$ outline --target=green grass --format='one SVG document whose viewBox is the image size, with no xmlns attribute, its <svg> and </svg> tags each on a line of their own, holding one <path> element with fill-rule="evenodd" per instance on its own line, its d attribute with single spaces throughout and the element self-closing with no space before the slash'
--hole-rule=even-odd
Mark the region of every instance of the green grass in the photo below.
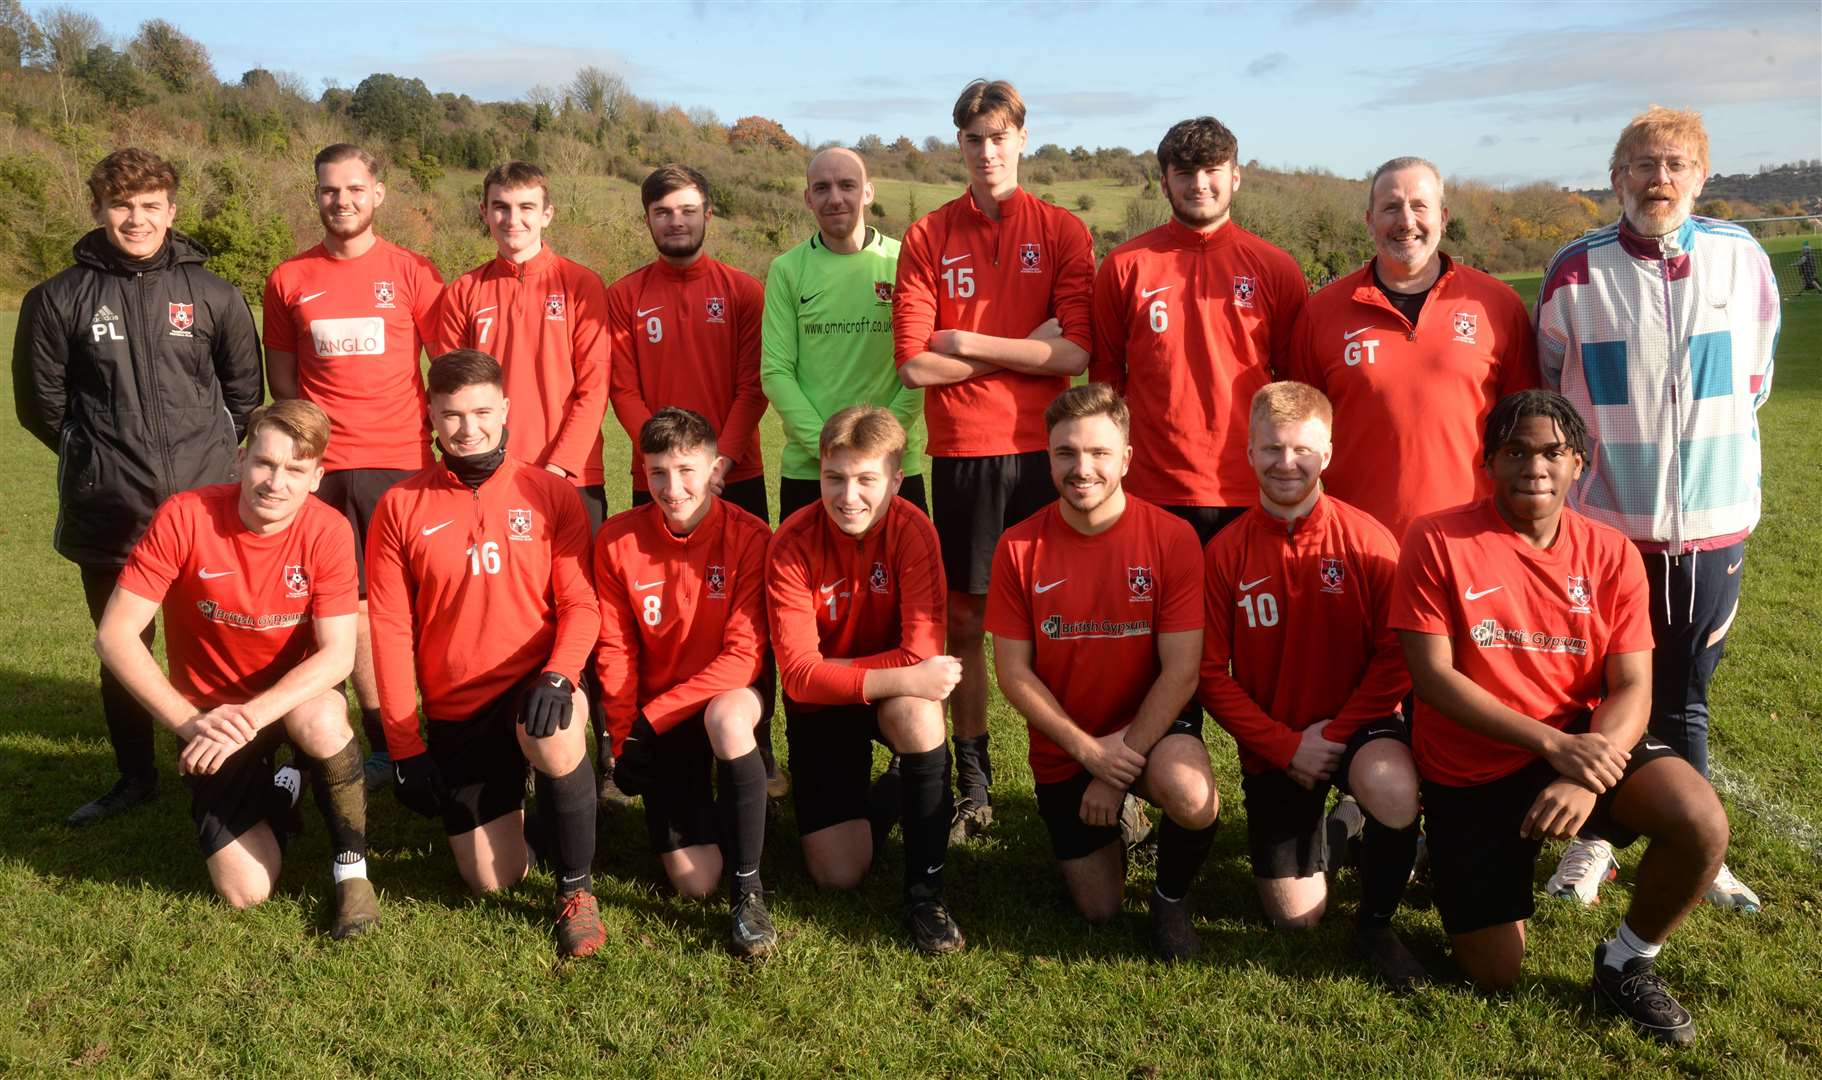
<svg viewBox="0 0 1822 1080">
<path fill-rule="evenodd" d="M 743 965 L 724 955 L 722 905 L 681 903 L 665 890 L 635 813 L 605 822 L 596 871 L 611 943 L 591 961 L 556 964 L 547 931 L 550 880 L 541 874 L 502 899 L 470 900 L 458 884 L 440 830 L 379 796 L 372 810 L 372 875 L 382 892 L 386 920 L 377 935 L 340 947 L 327 940 L 328 854 L 312 810 L 272 902 L 238 915 L 212 901 L 178 784 L 151 809 L 94 832 L 67 830 L 61 817 L 113 779 L 99 719 L 87 624 L 74 569 L 51 553 L 53 458 L 13 426 L 0 430 L 0 475 L 10 511 L 0 522 L 0 699 L 8 704 L 0 741 L 0 1075 L 546 1077 L 601 1075 L 1591 1076 L 1595 1075 L 1798 1076 L 1822 1073 L 1822 807 L 1822 746 L 1815 703 L 1822 700 L 1822 570 L 1814 538 L 1822 524 L 1822 299 L 1788 304 L 1777 384 L 1765 413 L 1766 521 L 1753 542 L 1743 608 L 1716 684 L 1715 750 L 1735 830 L 1729 861 L 1768 904 L 1756 919 L 1700 908 L 1673 940 L 1661 965 L 1700 1023 L 1701 1042 L 1681 1055 L 1662 1050 L 1587 1008 L 1589 953 L 1624 910 L 1637 850 L 1594 911 L 1541 902 L 1523 981 L 1509 997 L 1487 998 L 1447 981 L 1402 1000 L 1378 992 L 1350 956 L 1348 927 L 1357 890 L 1346 874 L 1324 926 L 1295 939 L 1268 930 L 1251 891 L 1232 741 L 1209 725 L 1226 822 L 1192 899 L 1208 951 L 1199 963 L 1164 971 L 1147 962 L 1141 936 L 1149 867 L 1134 867 L 1123 919 L 1091 930 L 1066 909 L 1033 804 L 1023 728 L 996 695 L 992 713 L 1000 822 L 988 840 L 950 853 L 950 899 L 971 949 L 938 962 L 911 954 L 896 919 L 900 859 L 894 842 L 857 895 L 821 895 L 808 884 L 788 808 L 773 823 L 765 872 L 784 943 L 772 961 Z M 1419 893 L 1399 925 L 1437 973 L 1448 972 L 1440 926 Z M 624 507 L 625 438 L 609 431 L 613 505 Z M 767 450 L 775 467 L 779 434 L 768 419 Z M 0 342 L 11 342 L 14 316 L 3 315 Z"/>
</svg>

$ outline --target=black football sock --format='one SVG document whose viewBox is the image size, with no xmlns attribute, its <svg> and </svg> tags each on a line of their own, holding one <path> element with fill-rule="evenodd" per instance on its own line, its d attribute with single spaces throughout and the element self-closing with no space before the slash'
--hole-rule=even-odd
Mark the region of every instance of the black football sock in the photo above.
<svg viewBox="0 0 1822 1080">
<path fill-rule="evenodd" d="M 901 787 L 901 823 L 904 837 L 905 865 L 905 895 L 907 904 L 942 899 L 942 871 L 946 856 L 953 805 L 948 785 L 949 755 L 946 745 L 932 750 L 900 755 Z"/>
<path fill-rule="evenodd" d="M 892 826 L 898 822 L 902 799 L 901 790 L 902 780 L 900 758 L 894 754 L 885 771 L 873 781 L 868 790 L 868 815 L 876 857 L 890 833 Z"/>
<path fill-rule="evenodd" d="M 361 708 L 361 728 L 368 742 L 370 753 L 388 753 L 388 745 L 385 739 L 383 724 L 381 718 L 381 710 Z"/>
<path fill-rule="evenodd" d="M 1218 823 L 1199 830 L 1186 829 L 1166 815 L 1157 830 L 1156 890 L 1167 900 L 1178 901 L 1185 897 L 1210 851 Z"/>
<path fill-rule="evenodd" d="M 760 865 L 764 842 L 766 809 L 766 766 L 760 751 L 756 748 L 736 759 L 717 761 L 717 809 L 724 862 L 729 872 L 729 897 L 732 902 L 747 894 L 761 891 Z"/>
<path fill-rule="evenodd" d="M 983 734 L 972 738 L 954 737 L 953 742 L 957 794 L 961 797 L 973 799 L 978 805 L 990 805 L 991 765 L 988 747 L 989 735 Z"/>
<path fill-rule="evenodd" d="M 362 755 L 358 741 L 351 738 L 340 750 L 328 757 L 311 759 L 310 782 L 313 797 L 325 821 L 336 859 L 341 862 L 346 854 L 364 858 L 367 848 L 365 830 L 366 805 Z"/>
<path fill-rule="evenodd" d="M 1389 926 L 1402 898 L 1416 858 L 1419 827 L 1415 822 L 1403 829 L 1391 829 L 1381 824 L 1369 814 L 1364 825 L 1359 870 L 1361 891 L 1356 924 L 1363 929 Z"/>
<path fill-rule="evenodd" d="M 553 842 L 548 856 L 555 866 L 558 896 L 593 890 L 591 869 L 595 848 L 596 826 L 596 790 L 591 766 L 586 758 L 566 775 L 554 778 L 540 771 L 535 773 L 535 791 L 541 814 L 547 820 Z"/>
<path fill-rule="evenodd" d="M 762 720 L 755 729 L 755 736 L 757 744 L 757 750 L 761 756 L 762 762 L 768 777 L 777 771 L 774 749 L 772 743 L 772 735 L 771 718 L 768 716 Z"/>
</svg>

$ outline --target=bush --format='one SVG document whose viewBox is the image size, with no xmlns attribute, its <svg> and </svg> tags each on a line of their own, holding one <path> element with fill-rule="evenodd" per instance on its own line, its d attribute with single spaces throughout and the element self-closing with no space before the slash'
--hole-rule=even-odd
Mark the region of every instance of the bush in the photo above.
<svg viewBox="0 0 1822 1080">
<path fill-rule="evenodd" d="M 1090 211 L 1096 206 L 1096 200 L 1092 194 L 1087 193 L 1083 193 L 1076 199 L 1076 207 L 1079 211 L 1086 212 Z"/>
</svg>

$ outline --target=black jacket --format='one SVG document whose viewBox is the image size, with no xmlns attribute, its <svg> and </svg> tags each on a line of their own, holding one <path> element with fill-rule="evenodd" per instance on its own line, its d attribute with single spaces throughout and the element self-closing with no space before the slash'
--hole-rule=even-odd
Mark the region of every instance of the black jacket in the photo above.
<svg viewBox="0 0 1822 1080">
<path fill-rule="evenodd" d="M 58 553 L 83 566 L 122 566 L 161 502 L 176 492 L 230 479 L 236 447 L 250 414 L 263 399 L 263 361 L 254 321 L 245 299 L 236 288 L 203 267 L 206 250 L 174 230 L 159 253 L 145 260 L 129 260 L 97 228 L 75 244 L 75 265 L 29 291 L 22 304 L 13 356 L 16 407 L 22 425 L 59 456 L 57 479 L 60 505 L 54 543 Z"/>
</svg>

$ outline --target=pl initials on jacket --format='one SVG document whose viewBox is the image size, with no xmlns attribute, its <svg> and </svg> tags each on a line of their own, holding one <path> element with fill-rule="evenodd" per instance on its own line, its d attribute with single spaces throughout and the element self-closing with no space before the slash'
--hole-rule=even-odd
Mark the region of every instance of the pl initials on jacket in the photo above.
<svg viewBox="0 0 1822 1080">
<path fill-rule="evenodd" d="M 1767 254 L 1746 230 L 1727 222 L 1692 216 L 1676 232 L 1661 238 L 1641 237 L 1622 221 L 1574 241 L 1557 254 L 1544 280 L 1536 313 L 1537 345 L 1543 380 L 1570 399 L 1586 419 L 1595 438 L 1594 457 L 1571 499 L 1576 510 L 1612 526 L 1643 547 L 1677 553 L 1725 546 L 1749 534 L 1761 515 L 1761 451 L 1756 412 L 1769 396 L 1780 313 L 1778 294 Z"/>
<path fill-rule="evenodd" d="M 54 545 L 60 554 L 81 565 L 122 566 L 161 503 L 177 492 L 228 480 L 247 418 L 263 399 L 262 356 L 253 317 L 239 290 L 203 267 L 207 251 L 173 230 L 161 251 L 143 260 L 129 259 L 98 228 L 76 242 L 72 266 L 27 292 L 18 323 L 13 362 L 17 414 L 23 426 L 58 455 L 59 511 Z"/>
</svg>

